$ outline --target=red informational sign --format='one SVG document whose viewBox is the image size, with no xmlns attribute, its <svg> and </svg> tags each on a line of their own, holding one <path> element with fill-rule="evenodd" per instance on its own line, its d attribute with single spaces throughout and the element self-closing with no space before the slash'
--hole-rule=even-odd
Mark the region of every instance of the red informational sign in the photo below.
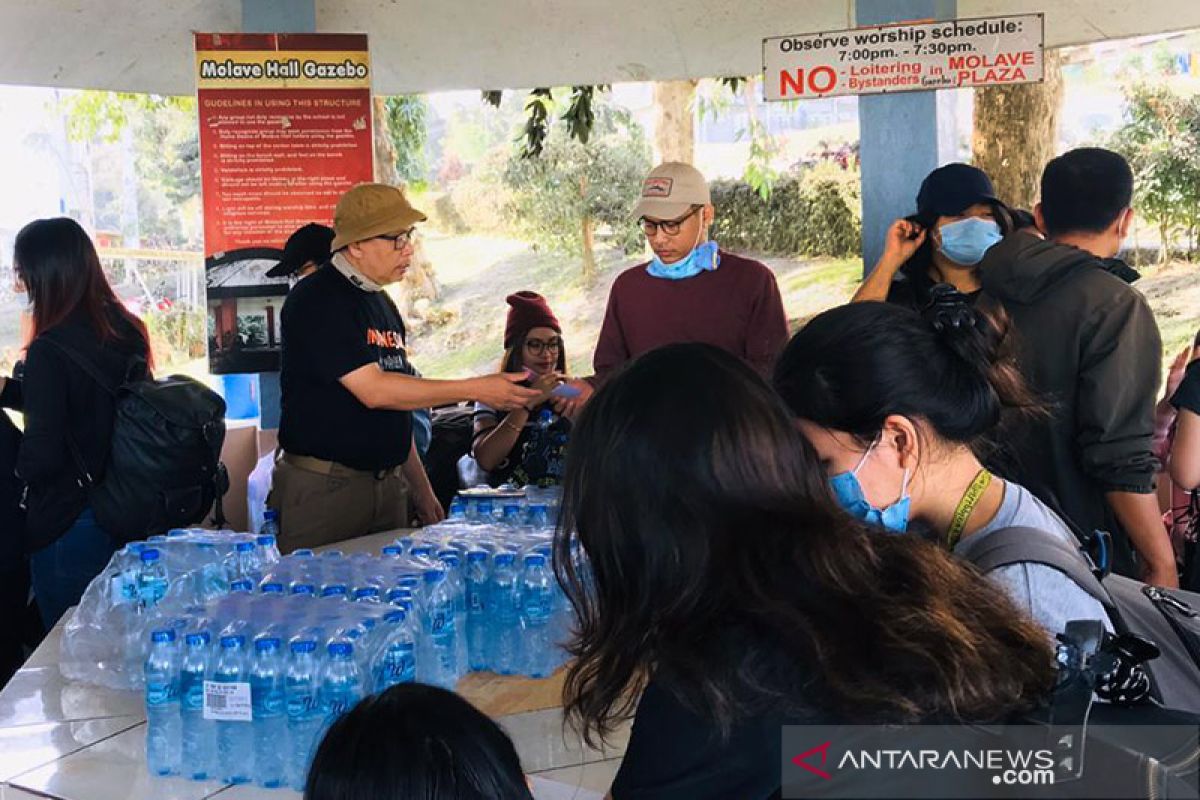
<svg viewBox="0 0 1200 800">
<path fill-rule="evenodd" d="M 278 315 L 289 281 L 265 276 L 277 262 L 286 239 L 301 226 L 313 222 L 330 225 L 337 200 L 350 186 L 373 179 L 373 154 L 369 53 L 365 34 L 195 34 L 209 331 L 210 367 L 216 373 L 273 371 L 278 368 L 280 345 Z"/>
</svg>

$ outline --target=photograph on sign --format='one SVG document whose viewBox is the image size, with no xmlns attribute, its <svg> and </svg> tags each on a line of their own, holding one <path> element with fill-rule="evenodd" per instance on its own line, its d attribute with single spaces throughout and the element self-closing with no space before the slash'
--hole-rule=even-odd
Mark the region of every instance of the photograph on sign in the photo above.
<svg viewBox="0 0 1200 800">
<path fill-rule="evenodd" d="M 998 17 L 899 24 L 769 38 L 763 40 L 764 99 L 775 101 L 1038 82 L 1043 80 L 1044 17 L 1041 13 Z"/>
</svg>

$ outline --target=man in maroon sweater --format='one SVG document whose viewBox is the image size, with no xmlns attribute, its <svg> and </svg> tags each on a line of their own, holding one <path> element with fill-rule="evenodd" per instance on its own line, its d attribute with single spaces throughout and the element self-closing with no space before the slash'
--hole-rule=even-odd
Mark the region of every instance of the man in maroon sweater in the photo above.
<svg viewBox="0 0 1200 800">
<path fill-rule="evenodd" d="M 614 282 L 592 364 L 599 383 L 626 362 L 649 350 L 671 343 L 700 342 L 712 344 L 738 356 L 761 373 L 766 373 L 788 337 L 787 321 L 774 275 L 763 263 L 720 250 L 707 236 L 715 214 L 706 180 L 693 166 L 673 161 L 656 167 L 644 182 L 641 198 L 634 212 L 655 255 L 651 261 L 626 270 Z"/>
</svg>

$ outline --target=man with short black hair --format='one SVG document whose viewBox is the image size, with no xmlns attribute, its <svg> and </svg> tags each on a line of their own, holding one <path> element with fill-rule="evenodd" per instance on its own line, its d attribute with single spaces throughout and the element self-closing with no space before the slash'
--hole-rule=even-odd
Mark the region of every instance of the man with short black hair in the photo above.
<svg viewBox="0 0 1200 800">
<path fill-rule="evenodd" d="M 979 268 L 984 292 L 1001 302 L 1011 318 L 1017 341 L 1018 361 L 1027 380 L 1049 405 L 1047 419 L 1026 424 L 1011 444 L 1015 459 L 1010 477 L 1060 509 L 1083 533 L 1107 529 L 1114 537 L 1113 570 L 1163 586 L 1178 586 L 1173 554 L 1155 498 L 1154 484 L 1157 462 L 1153 454 L 1154 409 L 1162 351 L 1158 328 L 1145 298 L 1120 277 L 1113 264 L 1132 223 L 1133 175 L 1127 162 L 1117 153 L 1098 148 L 1077 148 L 1047 163 L 1041 182 L 1041 200 L 1033 213 L 1048 241 L 1025 231 L 1014 233 L 988 251 Z"/>
</svg>

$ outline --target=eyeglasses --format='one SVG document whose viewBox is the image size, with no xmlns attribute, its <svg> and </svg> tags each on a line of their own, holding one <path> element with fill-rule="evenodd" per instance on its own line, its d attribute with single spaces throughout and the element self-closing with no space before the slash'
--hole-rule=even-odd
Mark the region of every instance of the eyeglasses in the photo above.
<svg viewBox="0 0 1200 800">
<path fill-rule="evenodd" d="M 660 230 L 664 233 L 672 236 L 678 234 L 683 223 L 704 207 L 697 205 L 690 211 L 683 216 L 674 220 L 666 221 L 654 221 L 644 217 L 640 221 L 641 227 L 646 236 L 652 236 Z"/>
<path fill-rule="evenodd" d="M 414 241 L 416 237 L 416 228 L 412 228 L 395 235 L 380 235 L 372 238 L 374 238 L 393 242 L 394 249 L 401 250 Z"/>
<path fill-rule="evenodd" d="M 561 337 L 555 337 L 544 341 L 537 339 L 527 339 L 525 342 L 526 349 L 533 355 L 540 355 L 546 351 L 553 353 L 557 353 L 561 351 L 563 342 Z"/>
</svg>

